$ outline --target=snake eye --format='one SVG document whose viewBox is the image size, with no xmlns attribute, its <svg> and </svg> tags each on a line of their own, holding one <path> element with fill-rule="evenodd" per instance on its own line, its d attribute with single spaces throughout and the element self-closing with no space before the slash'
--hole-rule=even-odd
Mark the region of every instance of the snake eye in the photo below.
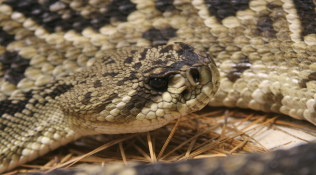
<svg viewBox="0 0 316 175">
<path fill-rule="evenodd" d="M 167 89 L 168 81 L 166 78 L 152 78 L 150 79 L 149 80 L 149 85 L 154 89 L 158 91 L 165 91 Z"/>
</svg>

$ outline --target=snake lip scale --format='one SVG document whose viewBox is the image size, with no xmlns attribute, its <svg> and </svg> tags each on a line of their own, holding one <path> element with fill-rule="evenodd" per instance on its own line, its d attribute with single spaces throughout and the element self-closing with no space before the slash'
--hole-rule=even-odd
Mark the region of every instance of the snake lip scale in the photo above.
<svg viewBox="0 0 316 175">
<path fill-rule="evenodd" d="M 83 1 L 73 0 L 0 0 L 0 164 L 0 173 L 5 172 L 83 136 L 102 133 L 111 134 L 142 132 L 156 129 L 181 116 L 200 110 L 206 105 L 244 108 L 267 112 L 280 113 L 296 119 L 306 120 L 316 126 L 316 21 L 315 2 L 311 0 L 254 0 L 221 2 L 206 0 L 181 1 L 177 0 L 112 0 L 108 1 L 96 0 Z"/>
</svg>

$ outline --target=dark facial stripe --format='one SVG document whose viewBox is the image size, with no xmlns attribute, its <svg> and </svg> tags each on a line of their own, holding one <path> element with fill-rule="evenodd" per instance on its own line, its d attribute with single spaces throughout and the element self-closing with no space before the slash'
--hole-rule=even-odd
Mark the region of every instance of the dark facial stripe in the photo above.
<svg viewBox="0 0 316 175">
<path fill-rule="evenodd" d="M 126 103 L 126 105 L 123 110 L 128 112 L 135 107 L 139 109 L 142 109 L 147 103 L 151 102 L 151 99 L 149 99 L 145 98 L 144 94 L 137 94 L 133 95 L 129 102 Z M 129 115 L 129 113 L 125 114 L 128 115 Z M 153 98 L 155 97 L 150 97 Z"/>
<path fill-rule="evenodd" d="M 107 106 L 107 105 L 111 104 L 113 99 L 118 97 L 118 94 L 114 93 L 110 95 L 107 99 L 102 102 L 103 103 L 95 107 L 93 111 L 96 113 L 98 113 L 105 109 Z"/>
<path fill-rule="evenodd" d="M 302 38 L 307 35 L 310 34 L 316 34 L 316 18 L 315 5 L 313 1 L 314 0 L 294 0 L 294 3 L 296 7 L 297 11 L 297 13 L 301 21 L 303 32 L 302 30 L 301 36 Z"/>
<path fill-rule="evenodd" d="M 125 82 L 133 80 L 138 78 L 136 77 L 135 73 L 131 73 L 129 77 L 125 77 L 121 80 L 116 83 L 117 86 L 121 86 L 124 85 Z"/>
</svg>

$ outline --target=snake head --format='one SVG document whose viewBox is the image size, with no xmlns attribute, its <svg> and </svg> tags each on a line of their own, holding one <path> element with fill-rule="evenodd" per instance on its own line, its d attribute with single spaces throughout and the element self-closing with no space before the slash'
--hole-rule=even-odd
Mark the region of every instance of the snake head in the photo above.
<svg viewBox="0 0 316 175">
<path fill-rule="evenodd" d="M 149 48 L 133 48 L 123 49 L 116 51 L 109 56 L 99 60 L 85 72 L 99 72 L 93 77 L 87 78 L 86 74 L 76 76 L 82 77 L 86 76 L 85 87 L 78 86 L 77 93 L 71 96 L 79 96 L 81 106 L 75 111 L 79 111 L 80 115 L 76 114 L 78 118 L 83 119 L 86 121 L 74 123 L 83 123 L 98 133 L 118 133 L 141 132 L 156 129 L 179 117 L 199 110 L 208 104 L 210 100 L 216 92 L 219 86 L 219 73 L 214 62 L 208 54 L 201 52 L 186 44 L 182 43 L 175 43 L 173 44 Z M 92 85 L 99 87 L 93 91 L 85 92 L 81 89 L 93 89 Z"/>
</svg>

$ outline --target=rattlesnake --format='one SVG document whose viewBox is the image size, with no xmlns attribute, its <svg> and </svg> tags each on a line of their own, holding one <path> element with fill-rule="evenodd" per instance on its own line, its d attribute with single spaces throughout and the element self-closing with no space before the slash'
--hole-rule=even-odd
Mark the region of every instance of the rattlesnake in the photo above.
<svg viewBox="0 0 316 175">
<path fill-rule="evenodd" d="M 280 113 L 316 124 L 316 24 L 315 1 L 286 0 L 220 1 L 205 0 L 179 1 L 115 0 L 111 1 L 91 0 L 87 1 L 55 0 L 0 1 L 0 51 L 1 73 L 0 114 L 0 172 L 4 172 L 84 135 L 103 133 L 107 134 L 141 132 L 155 129 L 178 117 L 202 109 L 205 105 L 247 108 L 269 112 Z M 218 73 L 213 58 L 218 66 Z"/>
</svg>

